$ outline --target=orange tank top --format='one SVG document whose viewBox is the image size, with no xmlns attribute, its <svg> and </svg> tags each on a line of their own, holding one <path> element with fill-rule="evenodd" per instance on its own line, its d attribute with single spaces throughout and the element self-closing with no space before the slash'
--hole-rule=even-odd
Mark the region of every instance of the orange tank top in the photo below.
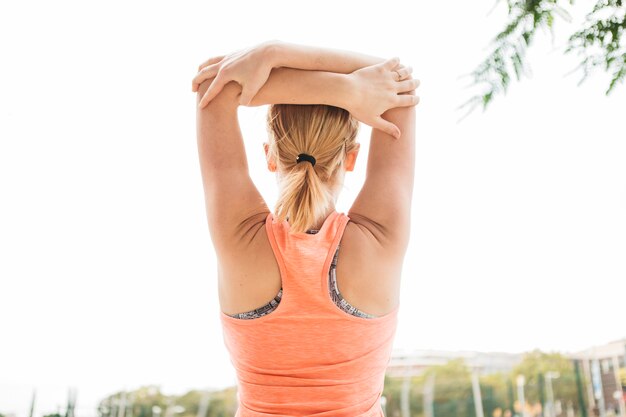
<svg viewBox="0 0 626 417">
<path fill-rule="evenodd" d="M 397 324 L 398 305 L 391 313 L 373 318 L 358 317 L 341 310 L 329 296 L 328 275 L 333 256 L 349 220 L 347 215 L 335 211 L 327 217 L 317 234 L 300 233 L 290 234 L 288 221 L 277 222 L 270 212 L 266 219 L 265 228 L 280 270 L 283 292 L 282 298 L 275 310 L 264 316 L 252 319 L 239 319 L 220 312 L 224 341 L 237 375 L 238 410 L 235 417 L 288 417 L 299 416 L 322 417 L 384 417 L 380 401 L 383 388 L 385 371 L 389 362 Z"/>
</svg>

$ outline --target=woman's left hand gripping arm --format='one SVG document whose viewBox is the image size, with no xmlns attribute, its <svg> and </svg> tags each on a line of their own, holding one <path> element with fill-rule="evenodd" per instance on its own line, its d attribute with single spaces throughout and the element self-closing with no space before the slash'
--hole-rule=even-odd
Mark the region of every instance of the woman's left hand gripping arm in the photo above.
<svg viewBox="0 0 626 417">
<path fill-rule="evenodd" d="M 200 84 L 207 79 L 214 79 L 199 103 L 199 107 L 203 108 L 218 95 L 225 85 L 232 81 L 238 82 L 243 87 L 239 100 L 240 105 L 248 105 L 267 80 L 273 67 L 268 49 L 270 42 L 265 42 L 255 46 L 237 51 L 227 55 L 212 58 L 200 65 L 198 74 L 194 78 L 192 82 L 192 91 L 196 92 Z"/>
</svg>

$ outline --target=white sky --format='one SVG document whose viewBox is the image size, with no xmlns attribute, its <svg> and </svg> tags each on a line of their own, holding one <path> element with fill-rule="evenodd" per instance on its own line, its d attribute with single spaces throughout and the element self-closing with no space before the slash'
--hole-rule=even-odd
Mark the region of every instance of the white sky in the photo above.
<svg viewBox="0 0 626 417">
<path fill-rule="evenodd" d="M 189 86 L 199 62 L 271 39 L 353 50 L 382 57 L 400 56 L 422 82 L 417 118 L 417 162 L 411 242 L 405 262 L 396 348 L 514 351 L 534 349 L 572 351 L 626 336 L 623 307 L 626 290 L 626 139 L 623 127 L 626 85 L 605 98 L 608 78 L 600 73 L 576 88 L 579 75 L 563 76 L 577 65 L 575 57 L 562 55 L 563 40 L 576 26 L 559 21 L 554 46 L 546 35 L 529 55 L 534 76 L 514 86 L 485 113 L 476 112 L 459 124 L 457 106 L 469 97 L 465 75 L 485 56 L 487 43 L 504 24 L 504 3 L 488 16 L 493 2 L 407 2 L 321 1 L 313 3 L 278 1 L 254 2 L 120 2 L 21 2 L 4 3 L 0 12 L 0 234 L 0 412 L 26 416 L 31 388 L 39 387 L 37 414 L 52 412 L 65 401 L 68 386 L 78 387 L 78 414 L 91 415 L 96 401 L 118 389 L 158 383 L 168 393 L 235 384 L 234 374 L 221 338 L 214 255 L 206 223 L 195 139 L 195 97 Z M 274 177 L 263 167 L 264 108 L 241 108 L 240 117 L 253 177 L 272 208 L 276 197 Z M 355 173 L 350 175 L 337 209 L 346 212 L 363 182 L 370 128 L 363 125 L 360 140 L 363 145 Z"/>
</svg>

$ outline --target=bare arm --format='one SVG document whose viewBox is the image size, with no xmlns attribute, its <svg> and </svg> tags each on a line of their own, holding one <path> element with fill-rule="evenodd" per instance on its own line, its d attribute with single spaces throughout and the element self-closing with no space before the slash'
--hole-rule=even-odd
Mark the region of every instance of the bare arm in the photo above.
<svg viewBox="0 0 626 417">
<path fill-rule="evenodd" d="M 383 114 L 384 118 L 399 127 L 402 133 L 398 140 L 391 140 L 387 133 L 372 128 L 365 180 L 362 188 L 348 212 L 354 222 L 362 224 L 373 235 L 390 258 L 404 255 L 409 242 L 411 225 L 410 221 L 415 167 L 415 138 L 416 134 L 415 119 L 415 107 L 392 108 Z"/>
<path fill-rule="evenodd" d="M 381 63 L 385 61 L 385 59 L 351 51 L 302 45 L 275 40 L 266 43 L 266 47 L 270 50 L 273 57 L 274 65 L 278 67 L 286 67 L 307 70 L 316 70 L 348 74 L 365 67 Z"/>
<path fill-rule="evenodd" d="M 395 58 L 355 70 L 348 74 L 344 74 L 330 71 L 306 70 L 288 67 L 280 67 L 280 65 L 298 65 L 299 57 L 302 53 L 299 46 L 292 46 L 269 42 L 242 51 L 238 51 L 226 57 L 215 57 L 202 64 L 201 69 L 192 82 L 193 90 L 202 82 L 212 78 L 211 84 L 198 104 L 202 109 L 217 96 L 225 84 L 234 80 L 243 87 L 238 99 L 240 105 L 256 106 L 281 103 L 288 104 L 325 104 L 343 108 L 350 112 L 357 120 L 396 137 L 400 134 L 399 128 L 381 117 L 382 113 L 391 108 L 402 106 L 411 106 L 417 104 L 415 96 L 405 94 L 417 87 L 417 81 L 410 78 L 411 69 L 399 65 L 399 59 Z M 330 69 L 350 70 L 378 59 L 356 54 L 347 54 L 345 59 Z M 308 64 L 313 64 L 318 60 L 313 56 Z M 336 56 L 337 52 L 330 52 L 328 57 Z M 301 64 L 307 66 L 307 59 Z M 313 50 L 326 51 L 319 48 Z"/>
<path fill-rule="evenodd" d="M 273 68 L 266 82 L 248 105 L 253 106 L 259 106 L 269 104 L 322 104 L 345 108 L 349 107 L 348 99 L 354 93 L 351 81 L 346 75 L 332 72 L 318 71 L 311 71 L 289 68 Z"/>
<path fill-rule="evenodd" d="M 192 82 L 192 91 L 197 91 L 198 86 L 207 79 L 215 78 L 200 102 L 201 108 L 210 102 L 229 81 L 237 81 L 242 87 L 242 92 L 239 98 L 240 105 L 250 105 L 253 98 L 267 81 L 273 69 L 282 67 L 303 70 L 331 72 L 341 74 L 349 74 L 364 68 L 385 63 L 384 59 L 354 52 L 295 44 L 278 41 L 267 41 L 246 49 L 236 51 L 230 54 L 211 58 L 200 65 L 198 74 L 194 78 Z M 408 76 L 411 72 L 409 67 L 404 75 Z M 403 70 L 403 66 L 399 65 L 398 70 Z"/>
</svg>

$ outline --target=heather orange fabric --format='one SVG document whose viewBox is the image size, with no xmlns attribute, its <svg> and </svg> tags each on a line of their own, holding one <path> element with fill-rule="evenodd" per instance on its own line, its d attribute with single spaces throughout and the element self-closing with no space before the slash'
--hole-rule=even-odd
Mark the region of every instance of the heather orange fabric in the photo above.
<svg viewBox="0 0 626 417">
<path fill-rule="evenodd" d="M 280 270 L 283 289 L 282 300 L 273 312 L 256 319 L 240 319 L 221 314 L 224 341 L 237 374 L 239 403 L 236 417 L 285 417 L 300 416 L 323 417 L 380 417 L 384 416 L 380 402 L 386 368 L 389 362 L 397 324 L 398 305 L 391 313 L 371 319 L 354 316 L 340 309 L 331 299 L 328 286 L 329 270 L 332 258 L 350 217 L 345 214 L 334 211 L 325 220 L 319 232 L 315 234 L 299 233 L 290 235 L 288 221 L 277 222 L 270 212 L 266 219 L 265 228 Z"/>
</svg>

